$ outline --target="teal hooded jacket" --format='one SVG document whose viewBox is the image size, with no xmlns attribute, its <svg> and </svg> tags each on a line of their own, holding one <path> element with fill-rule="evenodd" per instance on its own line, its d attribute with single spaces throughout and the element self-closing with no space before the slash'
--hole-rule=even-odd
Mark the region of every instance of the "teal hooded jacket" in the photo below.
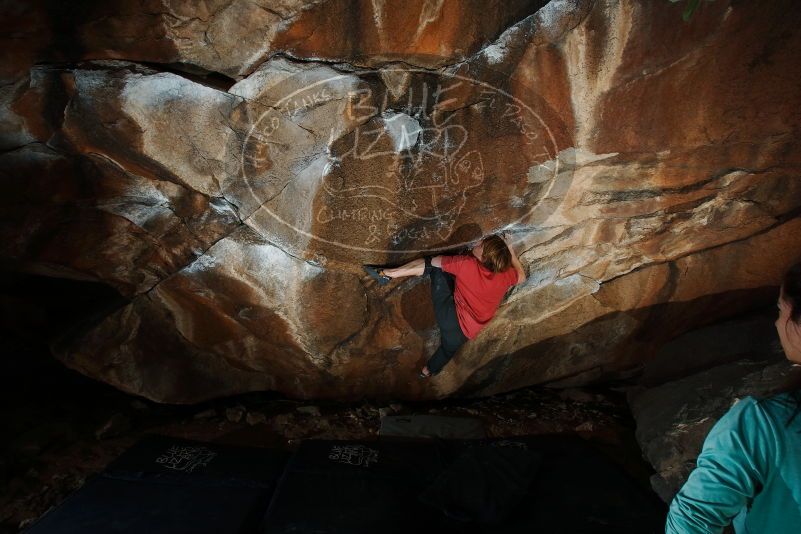
<svg viewBox="0 0 801 534">
<path fill-rule="evenodd" d="M 747 397 L 736 403 L 712 428 L 705 441 L 695 469 L 671 503 L 666 525 L 666 534 L 720 533 L 726 525 L 732 522 L 737 533 L 801 534 L 801 414 L 794 418 L 796 403 L 791 394 L 786 393 L 762 400 Z"/>
</svg>

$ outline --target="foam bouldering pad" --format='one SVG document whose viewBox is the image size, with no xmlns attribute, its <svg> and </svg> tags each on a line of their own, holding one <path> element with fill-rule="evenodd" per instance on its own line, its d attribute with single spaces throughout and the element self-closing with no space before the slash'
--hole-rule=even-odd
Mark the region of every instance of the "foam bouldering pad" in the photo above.
<svg viewBox="0 0 801 534">
<path fill-rule="evenodd" d="M 508 439 L 399 441 L 307 441 L 302 443 L 288 464 L 264 519 L 261 530 L 265 534 L 298 532 L 335 533 L 405 533 L 419 531 L 489 533 L 573 532 L 590 533 L 639 533 L 661 532 L 665 509 L 657 497 L 640 486 L 605 456 L 579 438 L 558 436 L 534 436 Z"/>
<path fill-rule="evenodd" d="M 441 514 L 419 502 L 417 497 L 441 471 L 443 459 L 443 444 L 436 442 L 368 441 L 304 441 L 288 464 L 260 531 L 266 533 L 311 532 L 342 533 L 414 532 L 435 524 Z"/>
<path fill-rule="evenodd" d="M 241 533 L 254 531 L 261 519 L 289 456 L 286 452 L 197 442 L 160 436 L 148 436 L 123 454 L 100 474 L 87 480 L 83 487 L 37 521 L 26 532 L 33 534 L 56 534 L 99 532 L 128 533 Z"/>
</svg>

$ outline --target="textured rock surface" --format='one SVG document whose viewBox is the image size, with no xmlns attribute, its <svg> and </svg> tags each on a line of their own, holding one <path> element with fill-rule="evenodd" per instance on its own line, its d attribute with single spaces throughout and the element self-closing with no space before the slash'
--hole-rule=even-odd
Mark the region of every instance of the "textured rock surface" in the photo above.
<svg viewBox="0 0 801 534">
<path fill-rule="evenodd" d="M 763 396 L 772 394 L 785 382 L 792 369 L 786 361 L 767 366 L 762 362 L 742 360 L 714 368 L 708 371 L 650 390 L 635 398 L 632 407 L 638 423 L 637 438 L 645 456 L 658 472 L 651 479 L 652 488 L 668 503 L 684 483 L 695 466 L 695 462 L 709 431 L 715 423 L 737 400 L 747 396 Z"/>
<path fill-rule="evenodd" d="M 533 13 L 546 2 L 542 0 L 502 0 L 455 2 L 440 0 L 412 0 L 403 3 L 403 9 L 385 1 L 351 0 L 211 0 L 201 2 L 181 2 L 113 0 L 88 0 L 77 5 L 53 0 L 34 0 L 27 2 L 4 0 L 0 5 L 3 61 L 0 67 L 0 81 L 12 80 L 35 62 L 74 61 L 85 59 L 121 59 L 168 64 L 195 74 L 211 72 L 238 79 L 251 73 L 260 63 L 277 54 L 345 61 L 352 64 L 374 65 L 397 59 L 421 67 L 435 67 L 463 60 L 494 39 L 507 27 Z"/>
<path fill-rule="evenodd" d="M 133 393 L 167 402 L 188 402 L 250 390 L 271 389 L 301 397 L 418 397 L 494 393 L 537 383 L 573 386 L 635 373 L 660 345 L 689 329 L 773 299 L 780 275 L 801 251 L 801 88 L 798 84 L 801 14 L 791 3 L 705 3 L 688 24 L 681 21 L 681 7 L 668 2 L 594 1 L 510 2 L 409 2 L 396 11 L 383 2 L 207 2 L 197 6 L 116 0 L 67 10 L 55 2 L 5 3 L 8 48 L 16 51 L 0 72 L 0 175 L 6 187 L 0 224 L 2 259 L 16 269 L 108 283 L 131 303 L 56 346 L 65 364 Z M 438 343 L 426 281 L 412 279 L 377 288 L 361 272 L 361 263 L 398 263 L 426 252 L 459 249 L 480 235 L 510 228 L 530 279 L 510 294 L 493 322 L 434 381 L 423 385 L 414 374 Z"/>
<path fill-rule="evenodd" d="M 743 346 L 743 337 L 748 333 L 762 338 L 773 326 L 773 320 L 762 315 L 748 319 L 733 321 L 695 331 L 680 337 L 672 343 L 673 349 L 680 348 L 680 357 L 694 359 L 696 364 L 708 367 L 689 376 L 630 393 L 629 400 L 637 425 L 636 436 L 646 458 L 654 467 L 657 473 L 651 477 L 652 488 L 668 503 L 685 481 L 692 470 L 705 438 L 712 426 L 737 400 L 747 396 L 768 396 L 785 387 L 791 380 L 790 376 L 801 374 L 801 369 L 792 366 L 782 355 L 777 338 L 774 344 L 763 344 L 761 348 Z M 673 358 L 672 349 L 660 353 L 660 358 Z M 729 362 L 715 365 L 715 359 Z M 716 346 L 710 351 L 710 339 Z M 659 373 L 653 372 L 650 377 L 655 378 Z"/>
</svg>

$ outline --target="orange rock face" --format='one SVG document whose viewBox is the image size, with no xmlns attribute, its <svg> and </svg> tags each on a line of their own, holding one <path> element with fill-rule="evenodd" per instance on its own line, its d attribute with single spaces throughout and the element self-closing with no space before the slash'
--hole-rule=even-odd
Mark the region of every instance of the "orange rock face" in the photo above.
<svg viewBox="0 0 801 534">
<path fill-rule="evenodd" d="M 8 65 L 0 92 L 0 172 L 7 187 L 0 227 L 3 258 L 16 269 L 109 283 L 131 302 L 54 350 L 66 365 L 130 392 L 163 402 L 191 402 L 239 392 L 272 389 L 297 397 L 359 398 L 363 396 L 417 399 L 461 394 L 484 395 L 534 384 L 577 385 L 632 375 L 667 341 L 687 330 L 772 300 L 782 272 L 801 257 L 801 88 L 798 84 L 801 17 L 791 4 L 705 3 L 688 23 L 681 20 L 681 6 L 666 2 L 408 2 L 400 10 L 386 2 L 209 2 L 191 9 L 118 1 L 74 11 L 70 49 L 54 3 L 44 2 L 17 9 L 15 17 L 38 31 Z M 426 279 L 409 279 L 378 288 L 360 269 L 363 263 L 397 264 L 420 255 L 455 252 L 500 229 L 510 231 L 529 278 L 510 292 L 492 322 L 431 382 L 414 377 L 439 342 Z"/>
</svg>

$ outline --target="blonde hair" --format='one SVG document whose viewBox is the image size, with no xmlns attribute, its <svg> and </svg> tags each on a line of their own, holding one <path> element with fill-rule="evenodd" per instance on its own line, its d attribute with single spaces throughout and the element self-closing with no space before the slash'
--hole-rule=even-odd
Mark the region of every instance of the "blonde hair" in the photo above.
<svg viewBox="0 0 801 534">
<path fill-rule="evenodd" d="M 482 262 L 484 266 L 494 272 L 503 272 L 511 266 L 512 262 L 511 254 L 504 240 L 496 234 L 483 239 Z"/>
</svg>

